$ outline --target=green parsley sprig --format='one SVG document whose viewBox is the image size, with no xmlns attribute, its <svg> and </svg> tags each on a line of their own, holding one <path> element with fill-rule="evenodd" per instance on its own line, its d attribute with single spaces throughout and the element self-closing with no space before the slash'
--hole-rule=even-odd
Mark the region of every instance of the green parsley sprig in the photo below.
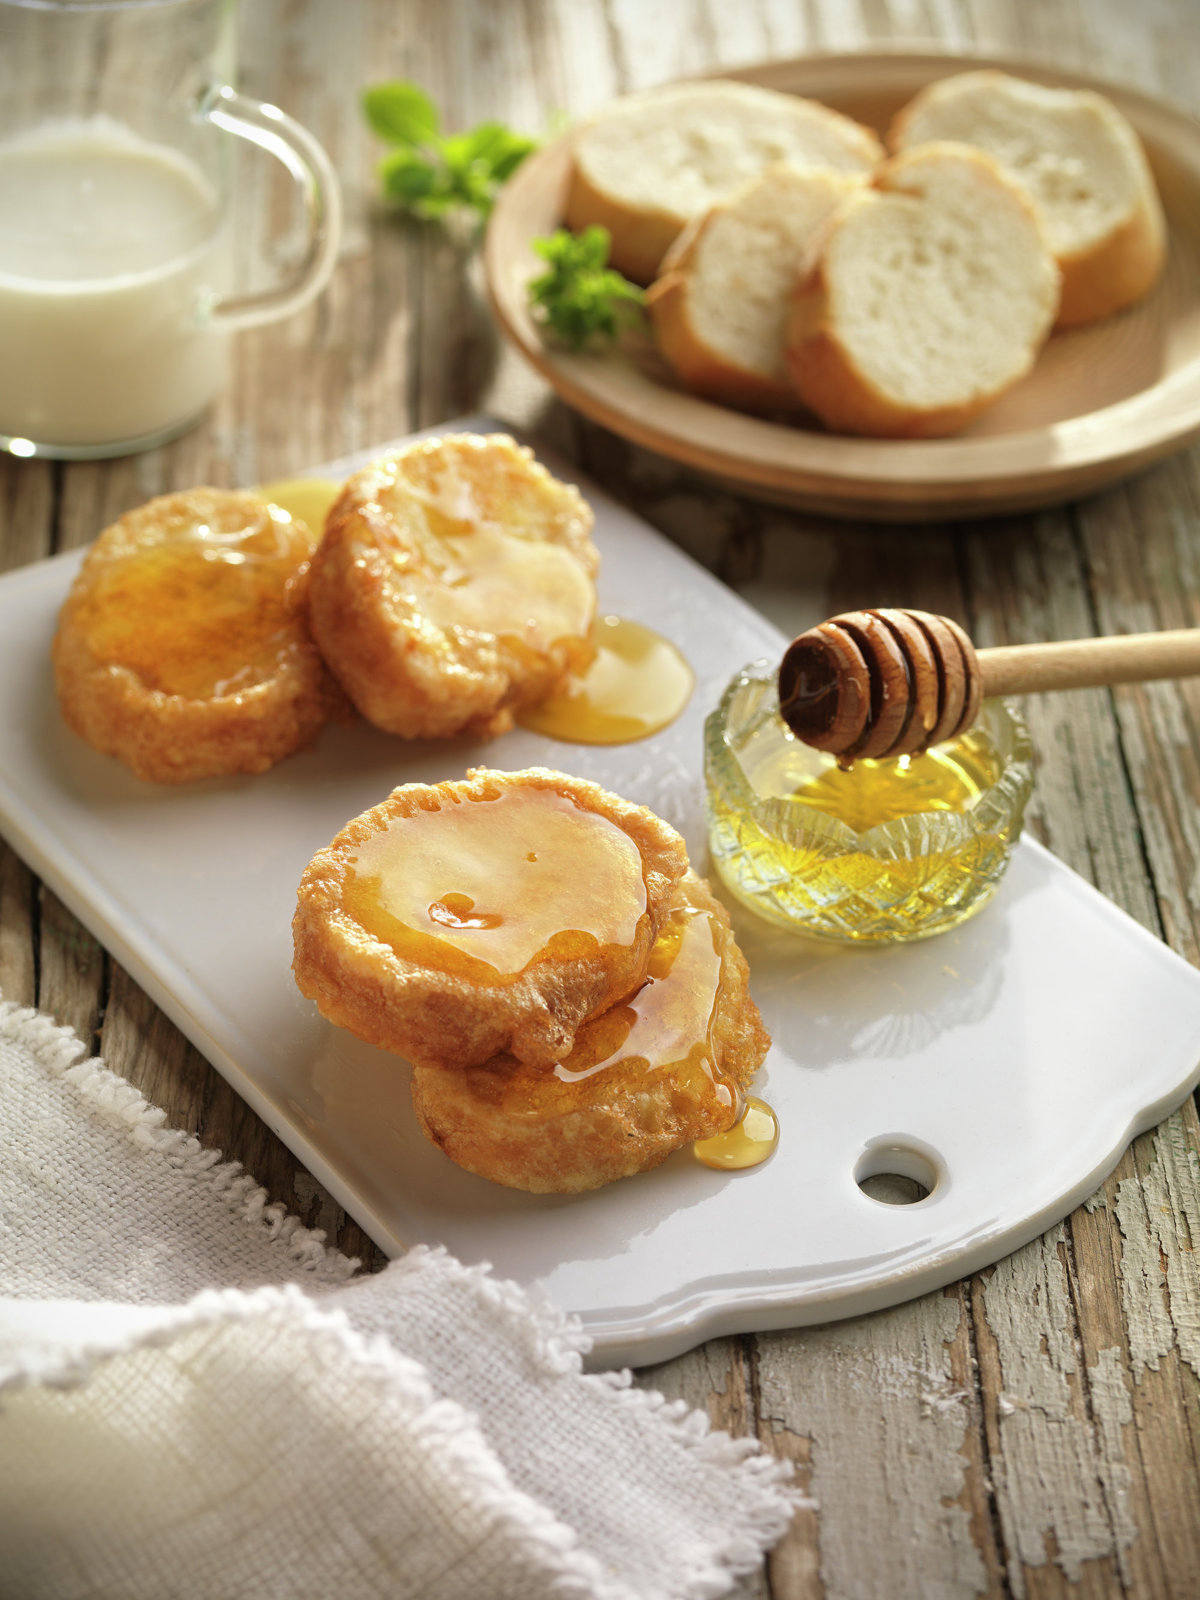
<svg viewBox="0 0 1200 1600">
<path fill-rule="evenodd" d="M 422 218 L 441 219 L 456 211 L 472 211 L 482 218 L 488 214 L 500 187 L 538 142 L 497 122 L 485 122 L 462 134 L 442 135 L 438 110 L 428 95 L 415 84 L 398 81 L 369 86 L 362 95 L 362 107 L 369 125 L 379 137 L 395 147 L 380 162 L 379 171 L 384 194 L 390 201 Z"/>
<path fill-rule="evenodd" d="M 548 270 L 529 283 L 528 294 L 539 320 L 554 335 L 576 351 L 602 340 L 615 340 L 623 327 L 640 320 L 645 292 L 608 265 L 611 238 L 608 229 L 592 224 L 576 234 L 560 228 L 553 235 L 533 240 L 533 249 L 548 263 Z"/>
</svg>

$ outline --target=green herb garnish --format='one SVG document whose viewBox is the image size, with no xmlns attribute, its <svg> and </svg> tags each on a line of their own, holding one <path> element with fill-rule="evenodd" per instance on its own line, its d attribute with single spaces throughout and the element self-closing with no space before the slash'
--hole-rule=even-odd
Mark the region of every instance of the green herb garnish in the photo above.
<svg viewBox="0 0 1200 1600">
<path fill-rule="evenodd" d="M 601 225 L 592 225 L 575 234 L 561 228 L 552 235 L 532 241 L 534 250 L 548 263 L 549 270 L 529 282 L 529 297 L 546 328 L 576 351 L 597 340 L 614 340 L 623 326 L 639 320 L 645 292 L 609 266 L 610 232 Z"/>
<path fill-rule="evenodd" d="M 384 195 L 402 208 L 424 218 L 437 219 L 457 210 L 470 210 L 485 218 L 500 187 L 538 142 L 497 122 L 485 122 L 462 134 L 442 135 L 438 110 L 427 94 L 413 83 L 391 82 L 370 86 L 362 95 L 363 112 L 374 133 L 396 147 L 382 159 L 379 169 Z"/>
</svg>

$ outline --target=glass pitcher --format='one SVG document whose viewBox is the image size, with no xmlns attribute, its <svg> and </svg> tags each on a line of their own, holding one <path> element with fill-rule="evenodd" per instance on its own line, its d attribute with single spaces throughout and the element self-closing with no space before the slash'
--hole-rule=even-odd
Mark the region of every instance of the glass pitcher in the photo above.
<svg viewBox="0 0 1200 1600">
<path fill-rule="evenodd" d="M 319 143 L 289 116 L 234 90 L 235 0 L 0 0 L 0 447 L 18 455 L 82 458 L 121 454 L 157 445 L 190 427 L 222 386 L 231 331 L 288 315 L 308 302 L 326 282 L 335 260 L 341 205 L 336 177 Z M 291 277 L 261 293 L 237 293 L 230 222 L 237 139 L 251 142 L 282 161 L 294 181 L 305 214 L 307 246 Z"/>
</svg>

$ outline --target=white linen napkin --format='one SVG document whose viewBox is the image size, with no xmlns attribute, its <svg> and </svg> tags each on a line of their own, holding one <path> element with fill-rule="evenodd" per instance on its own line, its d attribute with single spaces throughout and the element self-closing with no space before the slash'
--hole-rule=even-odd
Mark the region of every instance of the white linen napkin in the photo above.
<svg viewBox="0 0 1200 1600">
<path fill-rule="evenodd" d="M 0 1592 L 10 1600 L 355 1600 L 418 1596 L 431 1600 L 702 1600 L 724 1594 L 782 1534 L 800 1497 L 755 1443 L 709 1432 L 705 1416 L 630 1386 L 628 1373 L 584 1374 L 582 1330 L 552 1306 L 440 1251 L 421 1248 L 369 1276 L 274 1204 L 240 1167 L 165 1124 L 165 1116 L 47 1017 L 0 1002 Z"/>
</svg>

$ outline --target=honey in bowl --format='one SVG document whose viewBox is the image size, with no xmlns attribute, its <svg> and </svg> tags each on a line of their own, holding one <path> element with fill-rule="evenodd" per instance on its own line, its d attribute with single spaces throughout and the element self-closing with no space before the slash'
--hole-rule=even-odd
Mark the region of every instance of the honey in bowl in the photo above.
<svg viewBox="0 0 1200 1600">
<path fill-rule="evenodd" d="M 790 795 L 791 802 L 813 808 L 840 820 L 860 835 L 871 828 L 925 812 L 965 812 L 998 780 L 999 757 L 990 739 L 979 730 L 972 730 L 959 738 L 935 747 L 922 755 L 904 756 L 891 760 L 860 760 L 848 765 L 834 761 L 798 785 Z"/>
<path fill-rule="evenodd" d="M 706 768 L 710 850 L 719 875 L 736 897 L 768 921 L 819 937 L 850 943 L 884 943 L 926 937 L 953 927 L 986 905 L 1004 874 L 1032 786 L 1032 757 L 1025 726 L 1011 706 L 989 700 L 971 730 L 919 757 L 854 762 L 849 770 L 797 740 L 779 715 L 774 668 L 762 661 L 736 676 L 706 727 Z"/>
</svg>

